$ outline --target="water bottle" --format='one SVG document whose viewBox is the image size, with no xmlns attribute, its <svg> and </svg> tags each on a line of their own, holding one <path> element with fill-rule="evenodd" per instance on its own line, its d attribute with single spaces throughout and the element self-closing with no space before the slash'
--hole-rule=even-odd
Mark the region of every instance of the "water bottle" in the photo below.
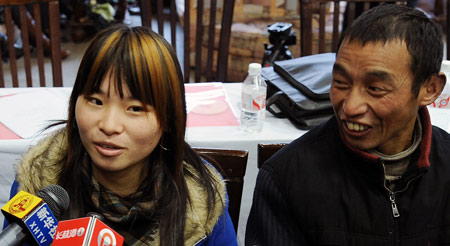
<svg viewBox="0 0 450 246">
<path fill-rule="evenodd" d="M 242 87 L 241 114 L 241 126 L 245 131 L 252 132 L 260 132 L 262 128 L 265 115 L 267 86 L 261 75 L 261 64 L 255 63 L 251 63 L 249 66 L 248 75 L 243 82 Z"/>
</svg>

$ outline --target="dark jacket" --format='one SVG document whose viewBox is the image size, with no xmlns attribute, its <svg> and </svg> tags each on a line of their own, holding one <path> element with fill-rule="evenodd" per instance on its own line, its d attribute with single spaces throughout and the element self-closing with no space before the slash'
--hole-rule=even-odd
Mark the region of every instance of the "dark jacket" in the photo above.
<svg viewBox="0 0 450 246">
<path fill-rule="evenodd" d="M 381 161 L 378 157 L 350 147 L 339 135 L 337 123 L 334 117 L 324 124 L 310 131 L 281 150 L 265 163 L 259 172 L 254 193 L 253 203 L 247 224 L 246 235 L 246 245 L 406 245 L 450 245 L 450 135 L 442 129 L 431 126 L 428 111 L 423 107 L 420 111 L 423 130 L 423 137 L 419 148 L 413 153 L 409 167 L 392 194 L 384 185 L 384 169 Z M 398 217 L 394 217 L 395 205 L 398 211 Z"/>
</svg>

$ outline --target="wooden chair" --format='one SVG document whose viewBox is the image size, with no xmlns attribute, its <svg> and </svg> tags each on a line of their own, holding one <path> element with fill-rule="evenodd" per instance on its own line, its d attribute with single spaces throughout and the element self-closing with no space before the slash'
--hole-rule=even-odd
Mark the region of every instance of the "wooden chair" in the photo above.
<svg viewBox="0 0 450 246">
<path fill-rule="evenodd" d="M 371 7 L 386 2 L 385 0 L 334 0 L 300 0 L 300 56 L 305 56 L 319 53 L 332 52 L 336 52 L 341 31 L 340 28 L 340 22 L 341 14 L 347 21 L 349 26 L 356 17 L 356 4 L 363 4 L 363 11 L 367 10 Z M 330 29 L 331 29 L 331 33 L 325 30 L 326 25 L 327 15 L 331 18 Z M 327 33 L 330 33 L 331 37 L 331 48 L 327 48 L 326 42 L 327 38 Z M 347 11 L 341 11 L 340 3 L 345 2 L 347 5 Z M 313 28 L 313 19 L 318 18 L 317 28 Z M 395 1 L 399 4 L 406 4 L 406 0 Z M 317 37 L 317 44 L 312 42 Z M 318 28 L 318 35 L 313 35 L 316 31 Z M 331 3 L 334 3 L 331 12 Z M 317 46 L 316 50 L 312 49 Z M 347 16 L 343 16 L 344 13 Z"/>
<path fill-rule="evenodd" d="M 45 78 L 45 72 L 44 65 L 45 63 L 44 56 L 42 22 L 42 14 L 43 12 L 41 4 L 44 3 L 48 4 L 48 11 L 50 38 L 51 65 L 53 80 L 53 87 L 62 87 L 62 74 L 61 55 L 60 42 L 61 36 L 59 14 L 59 0 L 0 0 L 0 6 L 4 7 L 4 16 L 6 28 L 6 37 L 14 37 L 14 33 L 15 25 L 19 27 L 23 44 L 23 58 L 16 59 L 16 52 L 14 46 L 14 38 L 8 38 L 7 47 L 9 55 L 8 62 L 0 62 L 0 87 L 5 87 L 5 71 L 10 72 L 13 87 L 19 87 L 19 83 L 25 85 L 25 81 L 19 81 L 19 71 L 18 62 L 22 59 L 24 64 L 24 68 L 26 79 L 26 87 L 33 87 L 32 68 L 37 63 L 37 72 L 39 76 L 39 86 L 44 87 L 49 80 Z M 12 15 L 12 8 L 18 7 L 20 14 L 20 25 L 13 22 Z M 29 33 L 35 38 L 36 55 L 32 54 Z M 26 7 L 32 7 L 33 16 L 31 17 Z M 5 51 L 0 50 L 0 54 Z M 35 26 L 34 30 L 30 27 Z"/>
<path fill-rule="evenodd" d="M 141 0 L 141 17 L 143 26 L 152 27 L 152 20 L 156 20 L 158 27 L 157 32 L 164 35 L 164 21 L 170 21 L 171 38 L 170 42 L 176 51 L 176 46 L 177 34 L 176 29 L 178 20 L 182 22 L 184 33 L 184 52 L 183 57 L 184 83 L 190 82 L 191 56 L 191 49 L 195 44 L 195 64 L 193 64 L 195 68 L 194 82 L 208 81 L 207 82 L 213 81 L 222 82 L 226 81 L 228 62 L 229 46 L 231 34 L 231 27 L 235 0 L 220 1 L 224 3 L 220 11 L 217 11 L 217 0 L 186 0 L 184 6 L 185 12 L 182 20 L 180 20 L 176 11 L 175 0 L 170 0 L 170 8 L 166 9 L 163 8 L 163 0 L 152 0 L 157 2 L 155 19 L 152 15 L 151 0 Z M 216 36 L 217 23 L 220 23 L 220 34 Z M 195 14 L 190 12 L 192 6 L 196 6 L 197 10 Z M 204 6 L 210 6 L 209 10 L 205 10 Z M 195 26 L 195 37 L 192 33 Z M 214 54 L 215 49 L 219 50 Z M 209 25 L 209 23 L 214 23 L 214 25 Z"/>
<path fill-rule="evenodd" d="M 236 231 L 237 231 L 239 219 L 240 207 L 242 196 L 244 177 L 245 175 L 248 157 L 248 151 L 240 150 L 217 149 L 203 148 L 193 148 L 198 153 L 207 161 L 216 167 L 221 172 L 226 184 L 229 201 L 229 205 L 228 210 Z"/>
<path fill-rule="evenodd" d="M 286 143 L 272 143 L 268 144 L 258 144 L 257 147 L 257 164 L 258 168 L 262 168 L 260 167 L 274 154 L 279 150 L 288 144 Z"/>
</svg>

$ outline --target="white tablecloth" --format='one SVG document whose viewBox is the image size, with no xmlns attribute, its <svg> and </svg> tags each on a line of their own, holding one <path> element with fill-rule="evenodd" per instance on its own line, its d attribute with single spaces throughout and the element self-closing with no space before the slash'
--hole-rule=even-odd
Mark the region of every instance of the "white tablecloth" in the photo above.
<svg viewBox="0 0 450 246">
<path fill-rule="evenodd" d="M 14 165 L 20 159 L 21 155 L 43 135 L 36 134 L 43 126 L 48 125 L 49 120 L 61 119 L 66 117 L 68 100 L 72 88 L 6 88 L 0 90 L 0 123 L 7 125 L 14 131 L 28 137 L 24 139 L 6 140 L 0 140 L 0 163 L 1 167 L 0 178 L 0 207 L 9 200 L 9 190 L 14 178 Z M 241 149 L 250 151 L 245 178 L 238 232 L 239 245 L 244 245 L 244 238 L 246 223 L 250 209 L 254 187 L 258 170 L 257 165 L 257 143 L 287 143 L 299 137 L 306 132 L 295 128 L 288 120 L 276 118 L 267 112 L 262 133 L 248 133 L 241 130 L 239 126 L 227 127 L 191 127 L 187 129 L 186 139 L 194 147 L 213 147 L 231 149 Z M 235 113 L 239 117 L 241 83 L 226 83 L 224 86 L 226 93 Z M 433 123 L 448 131 L 450 119 L 450 110 L 444 109 L 429 108 Z M 16 94 L 7 100 L 5 95 Z M 25 122 L 26 128 L 19 122 Z M 3 216 L 0 216 L 0 224 L 3 220 Z M 31 96 L 35 100 L 29 100 Z"/>
<path fill-rule="evenodd" d="M 241 205 L 240 216 L 238 230 L 238 241 L 239 245 L 244 245 L 244 237 L 246 224 L 252 201 L 254 187 L 258 170 L 257 165 L 257 143 L 287 143 L 299 137 L 306 132 L 296 128 L 286 119 L 278 119 L 266 111 L 266 117 L 262 131 L 259 133 L 248 133 L 241 130 L 240 127 L 210 127 L 188 128 L 187 133 L 187 140 L 192 146 L 201 147 L 212 147 L 232 149 L 241 149 L 249 151 L 248 162 L 244 182 L 244 187 Z M 224 84 L 228 97 L 238 117 L 240 116 L 240 110 L 241 84 L 233 83 L 231 84 Z"/>
</svg>

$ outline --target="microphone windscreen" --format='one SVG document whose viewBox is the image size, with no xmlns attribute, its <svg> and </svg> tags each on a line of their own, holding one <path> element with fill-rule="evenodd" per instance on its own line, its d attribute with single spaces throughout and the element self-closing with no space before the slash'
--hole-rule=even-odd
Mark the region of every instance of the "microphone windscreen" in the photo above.
<svg viewBox="0 0 450 246">
<path fill-rule="evenodd" d="M 44 200 L 44 201 L 49 207 L 55 217 L 59 219 L 63 212 L 67 210 L 69 206 L 70 201 L 69 196 L 65 189 L 62 187 L 58 185 L 54 184 L 55 185 L 51 185 L 47 186 L 39 191 L 37 195 Z"/>
</svg>

